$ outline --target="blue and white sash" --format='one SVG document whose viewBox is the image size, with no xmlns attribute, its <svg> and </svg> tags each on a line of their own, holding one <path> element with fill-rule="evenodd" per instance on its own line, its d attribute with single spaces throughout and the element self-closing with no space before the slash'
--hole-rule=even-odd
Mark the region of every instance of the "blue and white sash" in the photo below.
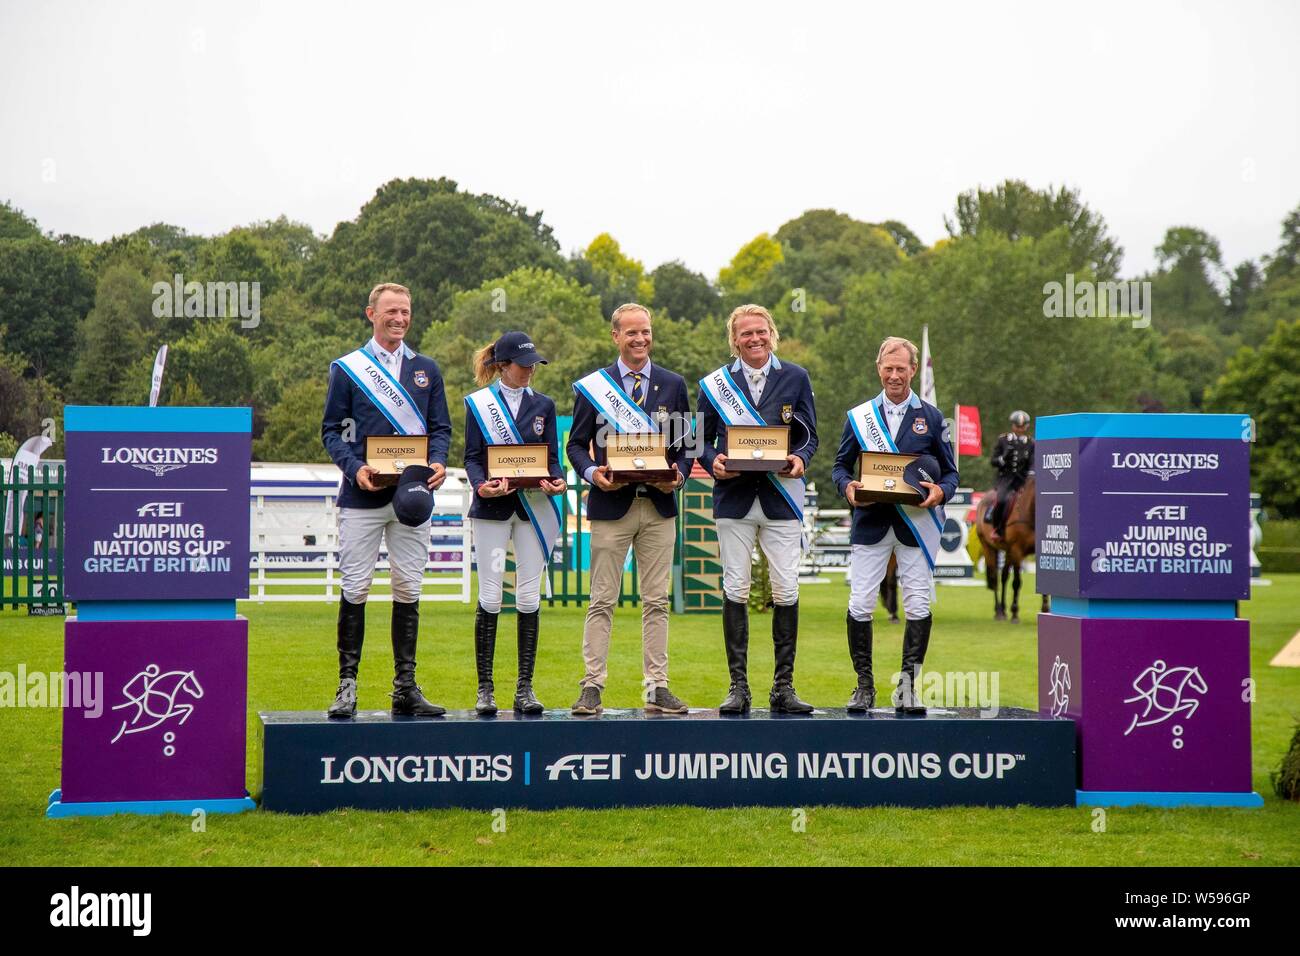
<svg viewBox="0 0 1300 956">
<path fill-rule="evenodd" d="M 700 388 L 727 426 L 766 426 L 767 424 L 731 375 L 729 367 L 724 365 L 700 380 Z M 778 475 L 774 472 L 766 472 L 767 476 L 803 523 L 803 504 L 805 497 L 805 479 Z M 805 533 L 805 551 L 807 548 L 807 537 Z"/>
<path fill-rule="evenodd" d="M 370 352 L 363 347 L 333 362 L 352 380 L 387 419 L 399 435 L 423 435 L 428 433 L 424 417 L 407 391 Z"/>
<path fill-rule="evenodd" d="M 496 387 L 492 385 L 472 393 L 465 398 L 467 407 L 488 444 L 496 445 L 511 444 L 525 444 L 508 409 Z M 553 497 L 538 489 L 520 489 L 518 493 L 521 503 L 538 538 L 546 564 L 550 564 L 550 556 L 561 529 L 561 519 L 559 509 Z M 549 596 L 549 575 L 544 575 Z"/>
<path fill-rule="evenodd" d="M 884 395 L 883 391 L 875 398 L 848 411 L 848 419 L 862 450 L 870 452 L 899 452 L 889 431 L 881 403 Z M 926 509 L 909 505 L 895 504 L 896 509 L 914 535 L 932 571 L 939 551 L 940 540 L 945 518 L 942 505 Z"/>
<path fill-rule="evenodd" d="M 617 432 L 631 434 L 658 433 L 659 426 L 626 392 L 605 369 L 598 369 L 573 384 L 574 391 L 585 397 Z"/>
</svg>

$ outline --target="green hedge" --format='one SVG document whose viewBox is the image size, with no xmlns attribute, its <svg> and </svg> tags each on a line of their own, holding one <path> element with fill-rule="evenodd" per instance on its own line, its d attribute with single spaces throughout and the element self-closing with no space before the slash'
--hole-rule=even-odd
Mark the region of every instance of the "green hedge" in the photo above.
<svg viewBox="0 0 1300 956">
<path fill-rule="evenodd" d="M 1263 535 L 1261 545 L 1255 549 L 1260 560 L 1263 573 L 1277 573 L 1300 572 L 1300 519 L 1280 520 L 1266 518 L 1260 522 Z"/>
</svg>

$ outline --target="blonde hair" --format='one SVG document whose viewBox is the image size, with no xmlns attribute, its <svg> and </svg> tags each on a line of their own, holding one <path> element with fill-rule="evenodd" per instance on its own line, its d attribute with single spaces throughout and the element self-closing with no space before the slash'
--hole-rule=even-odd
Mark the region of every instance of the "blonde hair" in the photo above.
<svg viewBox="0 0 1300 956">
<path fill-rule="evenodd" d="M 638 311 L 645 313 L 647 319 L 652 319 L 651 314 L 648 308 L 635 302 L 622 304 L 615 309 L 611 316 L 611 326 L 614 331 L 620 329 L 620 319 L 623 314 Z"/>
<path fill-rule="evenodd" d="M 908 351 L 910 359 L 910 366 L 919 366 L 919 351 L 916 345 L 906 338 L 890 336 L 883 341 L 878 351 L 876 363 L 879 366 L 885 354 L 899 347 L 904 347 Z"/>
<path fill-rule="evenodd" d="M 383 292 L 392 292 L 404 295 L 410 300 L 411 296 L 410 290 L 406 287 L 396 283 L 386 282 L 375 285 L 369 295 L 368 302 L 368 306 L 373 309 L 377 307 L 378 301 Z"/>
<path fill-rule="evenodd" d="M 740 318 L 753 315 L 761 317 L 766 320 L 771 342 L 770 347 L 772 352 L 776 352 L 780 341 L 780 334 L 770 313 L 766 308 L 760 305 L 751 303 L 739 306 L 732 311 L 727 321 L 727 332 L 732 356 L 739 357 L 735 336 L 735 325 Z"/>
<path fill-rule="evenodd" d="M 509 363 L 494 361 L 494 355 L 496 343 L 495 341 L 480 349 L 474 354 L 473 365 L 475 380 L 476 384 L 481 387 L 489 384 L 497 377 L 502 367 Z"/>
</svg>

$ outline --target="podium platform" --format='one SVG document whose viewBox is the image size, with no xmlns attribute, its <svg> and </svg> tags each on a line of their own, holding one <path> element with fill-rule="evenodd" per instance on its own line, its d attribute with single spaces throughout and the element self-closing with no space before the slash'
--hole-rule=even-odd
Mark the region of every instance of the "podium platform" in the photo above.
<svg viewBox="0 0 1300 956">
<path fill-rule="evenodd" d="M 387 711 L 367 711 L 348 721 L 330 721 L 322 711 L 260 713 L 260 799 L 263 809 L 297 814 L 347 807 L 386 810 L 457 807 L 483 809 L 688 805 L 708 807 L 755 806 L 1074 806 L 1076 801 L 1075 722 L 1019 709 L 1004 709 L 989 717 L 974 709 L 932 709 L 925 717 L 904 717 L 887 708 L 852 716 L 838 708 L 805 716 L 773 715 L 762 709 L 742 717 L 720 716 L 716 709 L 699 709 L 682 716 L 609 709 L 597 716 L 574 716 L 562 709 L 527 718 L 507 710 L 487 719 L 465 710 L 430 719 L 393 717 Z"/>
</svg>

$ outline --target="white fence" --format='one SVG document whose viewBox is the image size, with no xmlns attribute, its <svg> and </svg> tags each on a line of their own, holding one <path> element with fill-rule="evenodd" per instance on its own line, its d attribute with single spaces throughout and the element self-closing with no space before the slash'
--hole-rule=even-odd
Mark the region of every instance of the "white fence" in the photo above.
<svg viewBox="0 0 1300 956">
<path fill-rule="evenodd" d="M 250 600 L 260 602 L 337 601 L 342 590 L 339 570 L 338 510 L 335 504 L 337 479 L 296 474 L 280 478 L 255 466 L 250 503 Z M 436 493 L 430 541 L 430 556 L 425 568 L 421 601 L 470 601 L 471 547 L 470 522 L 464 517 L 469 503 L 461 469 L 452 469 L 445 486 Z M 371 601 L 391 601 L 391 594 L 381 592 L 391 583 L 387 552 L 382 547 L 374 584 L 381 590 L 370 594 Z"/>
</svg>

